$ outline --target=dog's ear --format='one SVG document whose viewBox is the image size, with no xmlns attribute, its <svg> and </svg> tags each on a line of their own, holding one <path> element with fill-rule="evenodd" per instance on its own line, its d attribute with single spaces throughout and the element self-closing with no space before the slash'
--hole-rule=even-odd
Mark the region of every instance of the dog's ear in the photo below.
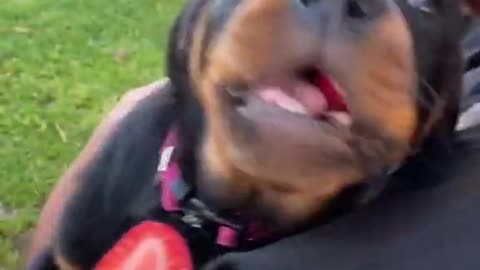
<svg viewBox="0 0 480 270">
<path fill-rule="evenodd" d="M 463 0 L 462 3 L 462 8 L 464 12 L 467 16 L 471 16 L 480 17 L 480 0 Z"/>
</svg>

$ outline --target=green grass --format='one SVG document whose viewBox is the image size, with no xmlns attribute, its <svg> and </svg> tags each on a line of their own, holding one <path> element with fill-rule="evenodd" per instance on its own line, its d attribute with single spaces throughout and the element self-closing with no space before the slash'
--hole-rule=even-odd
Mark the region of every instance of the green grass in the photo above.
<svg viewBox="0 0 480 270">
<path fill-rule="evenodd" d="M 0 269 L 15 269 L 20 256 L 15 248 L 15 239 L 22 233 L 31 229 L 38 216 L 39 210 L 52 186 L 82 147 L 100 118 L 127 89 L 156 80 L 163 75 L 164 53 L 169 27 L 184 0 L 101 0 L 89 1 L 67 0 L 1 0 L 0 5 L 0 208 L 13 209 L 13 214 L 0 216 Z"/>
</svg>

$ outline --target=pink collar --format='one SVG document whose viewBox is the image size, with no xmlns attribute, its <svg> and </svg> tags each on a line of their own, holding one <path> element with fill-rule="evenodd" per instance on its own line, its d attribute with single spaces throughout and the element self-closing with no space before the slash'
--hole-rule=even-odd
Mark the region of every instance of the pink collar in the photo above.
<svg viewBox="0 0 480 270">
<path fill-rule="evenodd" d="M 161 203 L 164 210 L 170 212 L 182 212 L 182 202 L 174 190 L 174 186 L 184 181 L 181 178 L 181 171 L 175 155 L 175 151 L 178 144 L 178 132 L 176 126 L 169 131 L 160 151 L 160 159 L 157 171 L 159 175 L 158 180 L 161 188 Z M 230 248 L 238 247 L 240 240 L 255 241 L 261 240 L 267 236 L 266 231 L 262 228 L 263 226 L 257 223 L 253 223 L 247 224 L 245 234 L 241 233 L 239 230 L 224 224 L 220 221 L 215 221 L 220 224 L 217 234 L 217 244 Z M 246 239 L 240 239 L 240 235 L 245 235 Z"/>
</svg>

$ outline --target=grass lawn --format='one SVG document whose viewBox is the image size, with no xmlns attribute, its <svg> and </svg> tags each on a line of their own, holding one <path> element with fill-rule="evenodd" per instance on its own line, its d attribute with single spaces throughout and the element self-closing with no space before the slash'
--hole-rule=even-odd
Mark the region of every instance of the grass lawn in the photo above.
<svg viewBox="0 0 480 270">
<path fill-rule="evenodd" d="M 127 89 L 148 83 L 163 76 L 164 49 L 170 24 L 184 0 L 101 0 L 89 1 L 67 0 L 1 0 L 0 5 L 0 245 L 0 270 L 13 270 L 21 257 L 16 247 L 19 236 L 30 230 L 38 215 L 41 206 L 52 186 L 79 151 L 102 115 Z"/>
</svg>

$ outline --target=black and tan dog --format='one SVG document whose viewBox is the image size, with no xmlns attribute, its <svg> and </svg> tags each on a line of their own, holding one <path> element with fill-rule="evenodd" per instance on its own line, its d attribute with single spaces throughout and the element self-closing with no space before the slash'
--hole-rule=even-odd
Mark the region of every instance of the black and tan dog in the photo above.
<svg viewBox="0 0 480 270">
<path fill-rule="evenodd" d="M 230 217 L 240 211 L 244 217 L 261 219 L 286 232 L 309 224 L 330 210 L 339 197 L 355 202 L 347 191 L 370 184 L 424 151 L 449 145 L 457 119 L 463 67 L 460 45 L 467 17 L 479 10 L 480 1 L 419 0 L 196 0 L 188 3 L 172 30 L 168 65 L 170 89 L 145 101 L 128 115 L 84 172 L 83 181 L 69 201 L 55 243 L 47 253 L 54 253 L 65 269 L 90 269 L 127 229 L 142 220 L 153 219 L 173 223 L 188 239 L 198 267 L 223 252 L 214 244 L 215 230 L 207 226 L 200 232 L 194 231 L 177 216 L 162 210 L 154 180 L 159 158 L 159 150 L 172 125 L 177 125 L 180 139 L 178 158 L 183 178 L 193 189 L 192 193 L 220 216 Z"/>
</svg>

